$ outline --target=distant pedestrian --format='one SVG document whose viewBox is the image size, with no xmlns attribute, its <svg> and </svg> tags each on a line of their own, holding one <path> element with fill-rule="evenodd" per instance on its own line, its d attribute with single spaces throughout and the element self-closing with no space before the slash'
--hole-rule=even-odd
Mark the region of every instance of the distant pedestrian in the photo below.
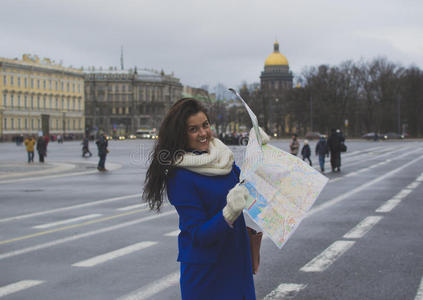
<svg viewBox="0 0 423 300">
<path fill-rule="evenodd" d="M 309 147 L 308 140 L 304 140 L 304 144 L 302 149 L 301 151 L 302 159 L 305 161 L 307 159 L 310 165 L 311 166 L 312 166 L 312 162 L 310 158 L 311 154 L 310 145 Z"/>
<path fill-rule="evenodd" d="M 59 134 L 57 137 L 57 142 L 59 143 L 63 143 L 63 137 Z"/>
<path fill-rule="evenodd" d="M 37 145 L 36 146 L 39 157 L 39 161 L 40 163 L 44 163 L 44 159 L 47 155 L 47 142 L 44 136 L 40 136 L 37 141 Z"/>
<path fill-rule="evenodd" d="M 109 152 L 108 147 L 108 141 L 104 133 L 102 133 L 99 138 L 96 142 L 97 148 L 98 148 L 98 152 L 99 160 L 97 169 L 100 171 L 107 171 L 106 167 L 105 169 L 105 164 L 107 153 Z"/>
<path fill-rule="evenodd" d="M 28 163 L 30 163 L 34 161 L 34 148 L 36 143 L 35 139 L 31 136 L 29 137 L 28 137 L 24 140 L 24 144 L 26 147 L 26 149 L 28 157 Z"/>
<path fill-rule="evenodd" d="M 325 156 L 329 156 L 328 146 L 327 143 L 326 139 L 324 135 L 321 135 L 319 142 L 316 144 L 315 153 L 319 158 L 319 163 L 321 171 L 322 172 L 324 172 L 325 158 Z"/>
<path fill-rule="evenodd" d="M 297 134 L 294 134 L 292 137 L 292 139 L 290 145 L 290 153 L 293 155 L 297 156 L 297 155 L 299 151 L 300 145 L 297 139 Z"/>
<path fill-rule="evenodd" d="M 339 129 L 338 130 L 332 129 L 331 134 L 328 139 L 327 143 L 329 148 L 331 158 L 330 159 L 331 162 L 332 172 L 338 172 L 340 171 L 341 163 L 341 142 L 342 144 L 345 140 L 345 139 Z"/>
<path fill-rule="evenodd" d="M 88 136 L 84 136 L 82 143 L 83 147 L 82 148 L 82 157 L 85 157 L 85 154 L 89 154 L 89 158 L 90 156 L 91 158 L 92 154 L 89 150 L 89 141 Z"/>
</svg>

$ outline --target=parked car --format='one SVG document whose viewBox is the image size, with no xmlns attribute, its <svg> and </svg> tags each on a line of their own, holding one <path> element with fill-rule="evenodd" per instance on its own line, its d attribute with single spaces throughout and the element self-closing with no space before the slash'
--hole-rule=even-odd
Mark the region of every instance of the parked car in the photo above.
<svg viewBox="0 0 423 300">
<path fill-rule="evenodd" d="M 158 137 L 155 129 L 140 129 L 136 131 L 136 137 L 142 139 L 157 139 Z"/>
<path fill-rule="evenodd" d="M 305 136 L 306 139 L 311 140 L 316 139 L 320 139 L 321 135 L 321 133 L 317 132 L 307 132 Z"/>
<path fill-rule="evenodd" d="M 374 132 L 371 132 L 367 133 L 363 135 L 362 136 L 363 139 L 374 140 L 380 139 L 384 139 L 384 136 L 380 134 L 375 134 Z"/>
<path fill-rule="evenodd" d="M 401 135 L 397 133 L 392 132 L 388 132 L 383 135 L 383 139 L 387 140 L 388 139 L 404 139 L 404 135 Z"/>
<path fill-rule="evenodd" d="M 248 133 L 222 133 L 219 135 L 219 139 L 227 145 L 244 145 L 244 146 L 248 144 L 249 136 L 248 138 Z"/>
</svg>

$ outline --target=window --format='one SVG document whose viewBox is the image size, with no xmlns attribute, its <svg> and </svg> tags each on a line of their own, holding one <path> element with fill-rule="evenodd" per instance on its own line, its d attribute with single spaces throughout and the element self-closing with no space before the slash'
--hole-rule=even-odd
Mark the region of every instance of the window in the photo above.
<svg viewBox="0 0 423 300">
<path fill-rule="evenodd" d="M 43 80 L 43 89 L 46 89 L 46 80 Z"/>
<path fill-rule="evenodd" d="M 6 87 L 7 83 L 7 75 L 4 75 L 3 78 L 3 83 Z"/>
<path fill-rule="evenodd" d="M 13 87 L 14 83 L 14 77 L 12 74 L 10 77 L 10 83 Z"/>
<path fill-rule="evenodd" d="M 59 121 L 60 120 L 56 119 L 56 129 L 59 129 Z"/>
<path fill-rule="evenodd" d="M 71 129 L 76 129 L 76 120 L 74 119 L 72 123 L 73 123 L 73 128 Z"/>
<path fill-rule="evenodd" d="M 39 95 L 38 97 L 37 95 L 37 107 L 39 110 L 40 106 L 40 100 L 41 100 Z"/>
<path fill-rule="evenodd" d="M 76 106 L 75 103 L 75 99 L 73 99 L 72 102 L 72 108 L 74 111 Z"/>
<path fill-rule="evenodd" d="M 24 98 L 24 107 L 27 108 L 27 95 L 25 95 Z"/>
<path fill-rule="evenodd" d="M 55 108 L 58 109 L 58 97 L 56 97 L 55 104 Z"/>
<path fill-rule="evenodd" d="M 25 76 L 24 81 L 24 88 L 27 88 L 27 82 L 28 84 L 27 79 Z"/>
<path fill-rule="evenodd" d="M 65 91 L 69 92 L 70 90 L 70 84 L 68 81 L 66 87 L 67 90 Z"/>
<path fill-rule="evenodd" d="M 28 129 L 28 125 L 27 118 L 25 118 L 24 121 L 24 129 Z"/>
<path fill-rule="evenodd" d="M 19 75 L 17 78 L 17 84 L 19 88 L 21 85 L 21 79 Z"/>
<path fill-rule="evenodd" d="M 19 118 L 16 120 L 18 121 L 17 128 L 20 129 L 21 129 L 21 119 Z"/>
<path fill-rule="evenodd" d="M 50 78 L 49 83 L 49 88 L 51 91 L 52 87 L 52 82 Z"/>
<path fill-rule="evenodd" d="M 6 107 L 7 105 L 7 94 L 3 94 L 3 106 Z"/>
<path fill-rule="evenodd" d="M 45 110 L 46 106 L 46 96 L 44 96 L 43 99 L 43 107 Z"/>
<path fill-rule="evenodd" d="M 31 88 L 34 88 L 34 79 L 31 78 Z"/>
<path fill-rule="evenodd" d="M 41 124 L 40 119 L 37 119 L 37 126 L 38 130 L 41 129 Z"/>
<path fill-rule="evenodd" d="M 10 107 L 14 107 L 14 96 L 12 93 L 10 96 Z"/>
<path fill-rule="evenodd" d="M 58 90 L 58 81 L 55 81 L 55 90 Z"/>
<path fill-rule="evenodd" d="M 64 91 L 64 82 L 61 82 L 61 91 Z"/>
<path fill-rule="evenodd" d="M 65 102 L 67 102 L 67 110 L 70 110 L 70 100 L 69 99 Z"/>
<path fill-rule="evenodd" d="M 78 121 L 78 129 L 82 129 L 81 123 L 82 123 L 80 118 Z"/>
<path fill-rule="evenodd" d="M 7 118 L 4 118 L 4 126 L 3 124 L 4 129 L 7 129 Z"/>
<path fill-rule="evenodd" d="M 75 93 L 75 83 L 72 83 L 72 92 Z"/>
<path fill-rule="evenodd" d="M 37 83 L 37 88 L 40 89 L 40 81 L 38 78 Z"/>
<path fill-rule="evenodd" d="M 11 126 L 9 127 L 12 129 L 14 129 L 14 118 L 11 118 L 10 123 Z"/>
<path fill-rule="evenodd" d="M 34 96 L 31 95 L 31 109 L 35 108 L 34 107 Z"/>
<path fill-rule="evenodd" d="M 22 96 L 18 95 L 17 100 L 17 107 L 21 107 L 21 97 Z"/>
<path fill-rule="evenodd" d="M 52 109 L 53 107 L 53 96 L 50 96 L 49 103 L 49 109 Z"/>
<path fill-rule="evenodd" d="M 31 129 L 34 129 L 34 119 L 31 119 Z"/>
<path fill-rule="evenodd" d="M 61 108 L 64 109 L 64 98 L 62 98 L 61 104 Z"/>
</svg>

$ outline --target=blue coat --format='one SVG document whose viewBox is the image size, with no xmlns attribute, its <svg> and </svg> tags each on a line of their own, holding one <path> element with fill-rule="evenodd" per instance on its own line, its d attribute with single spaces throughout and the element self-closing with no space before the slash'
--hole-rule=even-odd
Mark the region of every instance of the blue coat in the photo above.
<svg viewBox="0 0 423 300">
<path fill-rule="evenodd" d="M 239 180 L 239 168 L 234 164 L 232 170 L 229 174 L 220 176 L 207 176 L 198 174 L 179 167 L 169 179 L 167 185 L 168 198 L 179 214 L 179 227 L 181 231 L 178 237 L 179 254 L 178 259 L 181 264 L 181 275 L 180 280 L 182 299 L 187 300 L 213 300 L 217 299 L 222 300 L 228 299 L 233 300 L 243 299 L 248 300 L 255 299 L 255 292 L 252 272 L 249 242 L 244 218 L 242 214 L 235 222 L 232 229 L 226 222 L 221 212 L 226 203 L 226 196 L 228 192 Z"/>
</svg>

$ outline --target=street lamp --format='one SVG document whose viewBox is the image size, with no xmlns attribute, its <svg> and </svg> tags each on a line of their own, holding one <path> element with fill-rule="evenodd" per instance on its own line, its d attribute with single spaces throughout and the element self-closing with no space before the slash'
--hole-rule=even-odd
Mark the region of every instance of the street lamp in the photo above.
<svg viewBox="0 0 423 300">
<path fill-rule="evenodd" d="M 312 100 L 312 96 L 310 96 L 310 131 L 313 132 L 313 120 L 312 109 L 312 105 L 313 101 Z"/>
</svg>

